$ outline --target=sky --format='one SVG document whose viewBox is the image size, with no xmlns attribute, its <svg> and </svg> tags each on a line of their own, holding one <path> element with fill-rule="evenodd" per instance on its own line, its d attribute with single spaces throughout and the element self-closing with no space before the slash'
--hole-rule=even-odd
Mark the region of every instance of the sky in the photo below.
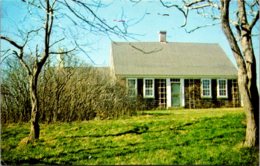
<svg viewBox="0 0 260 166">
<path fill-rule="evenodd" d="M 184 28 L 180 27 L 183 23 L 184 19 L 180 12 L 173 8 L 165 8 L 156 0 L 144 0 L 139 3 L 134 3 L 127 0 L 103 0 L 102 3 L 106 4 L 106 7 L 99 8 L 94 10 L 98 16 L 102 17 L 103 21 L 112 26 L 116 26 L 123 27 L 122 24 L 127 24 L 128 28 L 127 31 L 131 34 L 129 38 L 126 39 L 120 38 L 114 35 L 109 36 L 100 34 L 93 34 L 89 31 L 85 32 L 83 28 L 73 32 L 82 43 L 87 43 L 82 47 L 87 54 L 87 55 L 79 53 L 82 61 L 98 66 L 109 66 L 110 62 L 110 49 L 112 41 L 130 41 L 135 42 L 140 41 L 155 42 L 159 40 L 159 31 L 167 31 L 167 42 L 183 42 L 206 43 L 218 43 L 223 49 L 232 63 L 236 66 L 232 53 L 226 38 L 223 33 L 220 25 L 217 25 L 200 29 L 188 34 L 185 30 L 190 30 L 197 27 L 199 25 L 204 25 L 211 24 L 211 20 L 204 19 L 196 14 L 191 14 L 188 19 L 188 25 Z M 30 26 L 37 26 L 40 22 L 30 16 L 24 18 L 26 11 L 24 7 L 25 5 L 19 0 L 2 0 L 1 3 L 1 32 L 15 38 L 17 32 L 17 28 L 30 28 Z M 255 37 L 253 42 L 258 65 L 259 67 L 259 38 Z M 64 21 L 55 23 L 58 25 L 66 27 L 68 23 Z M 7 47 L 9 46 L 2 42 L 2 47 Z M 69 47 L 69 43 L 65 46 Z M 259 21 L 258 23 L 258 30 L 259 28 Z"/>
</svg>

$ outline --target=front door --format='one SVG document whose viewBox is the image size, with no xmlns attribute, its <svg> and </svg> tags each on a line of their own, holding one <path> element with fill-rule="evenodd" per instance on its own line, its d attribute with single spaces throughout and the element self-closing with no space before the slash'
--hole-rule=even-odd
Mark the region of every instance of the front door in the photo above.
<svg viewBox="0 0 260 166">
<path fill-rule="evenodd" d="M 172 107 L 180 107 L 180 83 L 172 83 L 171 86 L 171 103 Z"/>
</svg>

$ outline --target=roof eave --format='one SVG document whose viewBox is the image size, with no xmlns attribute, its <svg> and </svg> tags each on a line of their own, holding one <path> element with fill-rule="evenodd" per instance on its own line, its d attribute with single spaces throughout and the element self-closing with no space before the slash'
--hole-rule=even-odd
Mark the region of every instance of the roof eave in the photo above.
<svg viewBox="0 0 260 166">
<path fill-rule="evenodd" d="M 116 74 L 117 77 L 126 78 L 159 78 L 157 79 L 166 78 L 177 78 L 194 79 L 209 78 L 214 79 L 222 78 L 229 79 L 237 79 L 238 76 L 236 75 L 143 75 L 127 74 Z"/>
</svg>

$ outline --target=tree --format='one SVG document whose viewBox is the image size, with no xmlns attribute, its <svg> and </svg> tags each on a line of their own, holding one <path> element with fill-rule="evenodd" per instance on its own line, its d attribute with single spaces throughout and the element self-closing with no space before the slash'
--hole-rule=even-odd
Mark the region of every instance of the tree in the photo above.
<svg viewBox="0 0 260 166">
<path fill-rule="evenodd" d="M 29 93 L 28 84 L 26 80 L 27 75 L 20 63 L 12 58 L 13 59 L 8 59 L 8 60 L 5 64 L 5 68 L 1 68 L 1 79 L 2 77 L 1 84 L 1 123 L 15 122 L 28 121 L 30 118 L 30 109 L 31 111 L 30 104 Z"/>
<path fill-rule="evenodd" d="M 36 21 L 30 23 L 28 27 L 18 26 L 21 38 L 20 40 L 15 37 L 8 37 L 8 33 L 0 35 L 0 39 L 8 43 L 12 46 L 11 48 L 6 51 L 13 50 L 12 54 L 16 57 L 27 72 L 29 84 L 29 93 L 31 104 L 31 127 L 29 136 L 29 140 L 33 140 L 38 139 L 40 135 L 39 116 L 38 82 L 39 76 L 48 58 L 54 54 L 66 54 L 73 51 L 82 50 L 80 43 L 75 38 L 69 37 L 59 38 L 59 36 L 68 36 L 66 29 L 70 29 L 70 32 L 76 32 L 76 30 L 72 31 L 69 27 L 64 27 L 60 24 L 55 26 L 54 20 L 62 22 L 65 18 L 78 28 L 82 28 L 93 33 L 102 33 L 106 35 L 113 34 L 122 37 L 126 36 L 127 30 L 124 26 L 123 30 L 116 26 L 110 26 L 93 11 L 92 7 L 99 9 L 103 6 L 100 2 L 92 1 L 93 3 L 76 0 L 45 0 L 43 3 L 42 0 L 22 0 L 23 5 L 26 5 L 28 10 L 28 15 L 31 17 L 38 17 Z M 72 48 L 62 52 L 57 52 L 55 46 L 64 41 L 64 47 L 68 45 L 75 45 Z M 36 22 L 40 20 L 40 23 Z"/>
<path fill-rule="evenodd" d="M 162 5 L 168 8 L 174 7 L 178 10 L 184 15 L 185 21 L 182 27 L 186 26 L 188 22 L 189 12 L 196 11 L 200 15 L 211 19 L 213 25 L 221 24 L 222 29 L 228 41 L 237 65 L 238 69 L 238 81 L 239 89 L 243 103 L 246 116 L 247 125 L 246 129 L 246 133 L 244 145 L 250 147 L 257 146 L 259 143 L 259 96 L 257 87 L 256 62 L 253 46 L 252 38 L 253 30 L 256 24 L 259 20 L 259 2 L 256 0 L 249 1 L 241 0 L 234 1 L 228 0 L 222 0 L 218 1 L 210 0 L 183 0 L 181 4 L 179 3 L 175 4 L 160 0 Z M 188 32 L 192 32 L 200 28 L 202 28 L 209 25 L 203 25 L 193 29 Z"/>
<path fill-rule="evenodd" d="M 47 60 L 39 76 L 37 92 L 39 103 L 39 121 L 42 123 L 63 122 L 67 122 L 83 120 L 102 119 L 107 119 L 116 118 L 124 116 L 130 116 L 134 114 L 137 109 L 141 110 L 138 104 L 142 104 L 127 95 L 126 87 L 115 80 L 111 79 L 108 68 L 98 67 L 93 67 L 87 64 L 83 64 L 82 61 L 72 54 L 67 55 L 63 53 L 63 61 L 54 67 L 51 64 L 50 58 Z M 1 123 L 11 123 L 28 122 L 30 119 L 30 100 L 28 90 L 29 84 L 26 80 L 27 75 L 25 70 L 15 58 L 9 58 L 4 69 L 2 69 L 4 76 L 2 76 L 1 92 L 2 96 L 1 109 Z M 23 140 L 27 142 L 27 138 Z"/>
</svg>

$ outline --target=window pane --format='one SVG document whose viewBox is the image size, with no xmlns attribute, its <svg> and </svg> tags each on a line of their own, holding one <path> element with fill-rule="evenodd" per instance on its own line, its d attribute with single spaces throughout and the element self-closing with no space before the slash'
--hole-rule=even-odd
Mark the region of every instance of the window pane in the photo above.
<svg viewBox="0 0 260 166">
<path fill-rule="evenodd" d="M 153 86 L 154 82 L 153 79 L 145 79 L 144 86 L 144 97 L 153 97 L 154 95 L 154 84 Z"/>
<path fill-rule="evenodd" d="M 220 96 L 226 96 L 226 90 L 220 90 L 219 92 Z"/>
<path fill-rule="evenodd" d="M 131 96 L 135 96 L 136 94 L 136 93 L 135 89 L 129 89 L 128 94 Z"/>
<path fill-rule="evenodd" d="M 135 82 L 136 84 L 135 80 L 128 80 L 128 88 L 135 88 Z"/>
<path fill-rule="evenodd" d="M 152 88 L 153 86 L 153 80 L 145 80 L 145 84 L 146 88 Z"/>
<path fill-rule="evenodd" d="M 209 80 L 203 80 L 203 89 L 208 89 L 209 87 Z"/>
<path fill-rule="evenodd" d="M 202 96 L 206 97 L 210 97 L 211 95 L 211 91 L 210 80 L 202 80 Z"/>
<path fill-rule="evenodd" d="M 226 81 L 224 80 L 219 80 L 219 88 L 221 89 L 225 89 L 226 85 Z"/>
<path fill-rule="evenodd" d="M 227 95 L 227 80 L 218 80 L 218 89 L 219 87 L 218 91 L 218 95 L 221 97 L 226 97 Z"/>
<path fill-rule="evenodd" d="M 129 79 L 128 82 L 128 94 L 131 96 L 136 96 L 136 80 L 134 79 Z"/>
<path fill-rule="evenodd" d="M 151 89 L 146 89 L 145 94 L 146 92 L 146 96 L 152 96 L 153 94 Z"/>
<path fill-rule="evenodd" d="M 210 95 L 209 90 L 203 90 L 203 96 L 209 96 Z"/>
</svg>

